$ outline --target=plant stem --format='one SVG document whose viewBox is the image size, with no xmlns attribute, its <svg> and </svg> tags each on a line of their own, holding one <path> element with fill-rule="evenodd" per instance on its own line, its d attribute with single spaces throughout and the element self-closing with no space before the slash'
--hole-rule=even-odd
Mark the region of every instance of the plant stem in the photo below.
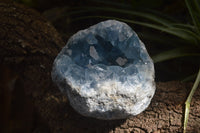
<svg viewBox="0 0 200 133">
<path fill-rule="evenodd" d="M 184 133 L 186 133 L 186 129 L 188 121 L 189 114 L 190 104 L 195 91 L 196 91 L 197 88 L 200 82 L 200 67 L 199 69 L 199 73 L 198 71 L 197 77 L 193 85 L 192 90 L 191 90 L 189 95 L 185 103 L 185 110 L 184 125 Z"/>
</svg>

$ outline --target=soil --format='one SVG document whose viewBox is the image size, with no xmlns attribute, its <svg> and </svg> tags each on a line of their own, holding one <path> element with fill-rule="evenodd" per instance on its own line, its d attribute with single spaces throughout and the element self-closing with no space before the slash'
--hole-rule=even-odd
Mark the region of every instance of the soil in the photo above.
<svg viewBox="0 0 200 133">
<path fill-rule="evenodd" d="M 124 120 L 105 121 L 92 118 L 88 118 L 80 115 L 70 106 L 66 96 L 64 96 L 52 82 L 51 75 L 52 64 L 54 59 L 60 50 L 64 43 L 60 36 L 50 23 L 42 16 L 33 10 L 14 3 L 5 4 L 0 2 L 0 60 L 1 74 L 0 79 L 1 87 L 0 92 L 2 105 L 4 109 L 1 113 L 3 120 L 3 130 L 8 132 L 45 133 L 51 132 L 56 133 L 113 133 L 111 132 L 120 133 L 130 132 L 139 133 L 158 133 L 163 132 L 165 133 L 182 132 L 183 124 L 185 101 L 192 86 L 192 83 L 181 83 L 177 81 L 165 82 L 158 82 L 156 93 L 150 105 L 145 111 L 138 115 Z M 198 88 L 192 100 L 187 131 L 193 133 L 200 132 L 200 92 Z M 11 112 L 6 114 L 5 112 Z"/>
</svg>

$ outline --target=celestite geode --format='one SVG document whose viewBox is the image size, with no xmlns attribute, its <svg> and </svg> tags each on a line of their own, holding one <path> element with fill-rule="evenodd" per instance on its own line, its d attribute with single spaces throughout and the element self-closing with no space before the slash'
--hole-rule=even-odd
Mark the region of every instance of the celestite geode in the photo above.
<svg viewBox="0 0 200 133">
<path fill-rule="evenodd" d="M 125 23 L 114 20 L 106 20 L 108 21 L 101 22 L 84 30 L 79 31 L 70 38 L 67 44 L 57 56 L 54 62 L 52 73 L 52 78 L 62 92 L 67 95 L 71 105 L 76 111 L 85 116 L 108 120 L 117 119 L 122 119 L 139 114 L 147 108 L 155 92 L 154 73 L 154 66 L 151 58 L 150 58 L 144 45 L 135 32 Z"/>
</svg>

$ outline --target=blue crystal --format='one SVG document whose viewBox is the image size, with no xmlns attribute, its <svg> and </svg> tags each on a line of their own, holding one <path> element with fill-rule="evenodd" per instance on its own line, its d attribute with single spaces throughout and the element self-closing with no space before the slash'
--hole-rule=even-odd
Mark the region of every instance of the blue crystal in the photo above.
<svg viewBox="0 0 200 133">
<path fill-rule="evenodd" d="M 59 89 L 67 94 L 68 97 L 71 104 L 77 111 L 83 115 L 103 119 L 119 119 L 138 114 L 144 110 L 149 104 L 155 92 L 154 77 L 154 68 L 153 63 L 147 52 L 145 47 L 136 34 L 127 24 L 114 20 L 108 20 L 90 27 L 90 28 L 78 32 L 70 38 L 67 44 L 58 55 L 55 60 L 52 72 L 52 80 L 58 85 Z M 131 106 L 125 105 L 126 100 L 132 101 Z M 113 101 L 113 96 L 118 98 L 118 102 Z M 71 88 L 67 88 L 69 84 Z M 76 97 L 74 97 L 74 93 L 76 93 Z M 127 97 L 125 100 L 124 96 Z M 103 105 L 98 103 L 103 103 Z M 113 115 L 109 114 L 113 113 Z"/>
</svg>

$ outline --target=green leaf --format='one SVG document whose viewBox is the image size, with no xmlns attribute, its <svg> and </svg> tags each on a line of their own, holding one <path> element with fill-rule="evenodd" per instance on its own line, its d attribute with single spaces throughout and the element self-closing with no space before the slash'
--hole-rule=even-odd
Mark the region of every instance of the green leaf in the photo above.
<svg viewBox="0 0 200 133">
<path fill-rule="evenodd" d="M 186 41 L 182 39 L 175 39 L 175 37 L 167 36 L 168 35 L 163 35 L 158 32 L 157 34 L 156 31 L 153 35 L 152 32 L 142 31 L 144 32 L 137 32 L 138 36 L 143 40 L 144 39 L 154 42 L 152 44 L 164 45 L 169 46 L 173 46 L 175 47 L 188 45 L 188 43 L 186 43 Z"/>
<path fill-rule="evenodd" d="M 195 79 L 197 75 L 197 73 L 194 74 L 187 77 L 180 81 L 182 82 L 186 82 L 191 81 Z"/>
<path fill-rule="evenodd" d="M 196 0 L 185 0 L 186 5 L 192 18 L 193 22 L 198 33 L 200 33 L 200 17 L 199 19 L 200 9 L 199 2 Z"/>
<path fill-rule="evenodd" d="M 154 62 L 155 63 L 168 60 L 181 57 L 190 56 L 200 56 L 200 53 L 197 52 L 196 54 L 193 50 L 189 50 L 189 48 L 185 47 L 181 48 L 178 48 L 166 51 L 156 55 L 152 57 L 152 58 Z"/>
<path fill-rule="evenodd" d="M 103 7 L 105 8 L 99 7 L 81 7 L 83 8 L 78 8 L 75 10 L 81 9 L 86 12 L 102 11 L 112 12 L 119 13 L 123 14 L 136 16 L 150 20 L 159 24 L 161 24 L 165 26 L 170 26 L 170 23 L 174 22 L 176 21 L 174 21 L 160 17 L 150 13 L 144 12 L 140 12 L 131 10 L 123 9 L 111 8 Z"/>
<path fill-rule="evenodd" d="M 197 39 L 200 40 L 200 37 L 198 36 L 194 33 L 192 31 L 179 28 L 169 27 L 162 26 L 154 24 L 147 23 L 145 22 L 133 21 L 128 19 L 124 19 L 112 17 L 104 16 L 88 16 L 84 17 L 80 17 L 76 19 L 72 20 L 75 21 L 83 19 L 96 18 L 110 19 L 114 19 L 122 21 L 129 23 L 135 24 L 151 28 L 158 30 L 160 30 L 169 34 L 174 35 L 188 41 L 192 44 L 198 45 Z"/>
<path fill-rule="evenodd" d="M 180 28 L 193 31 L 195 30 L 195 27 L 192 25 L 188 24 L 176 23 L 172 23 L 171 26 L 176 28 Z"/>
</svg>

